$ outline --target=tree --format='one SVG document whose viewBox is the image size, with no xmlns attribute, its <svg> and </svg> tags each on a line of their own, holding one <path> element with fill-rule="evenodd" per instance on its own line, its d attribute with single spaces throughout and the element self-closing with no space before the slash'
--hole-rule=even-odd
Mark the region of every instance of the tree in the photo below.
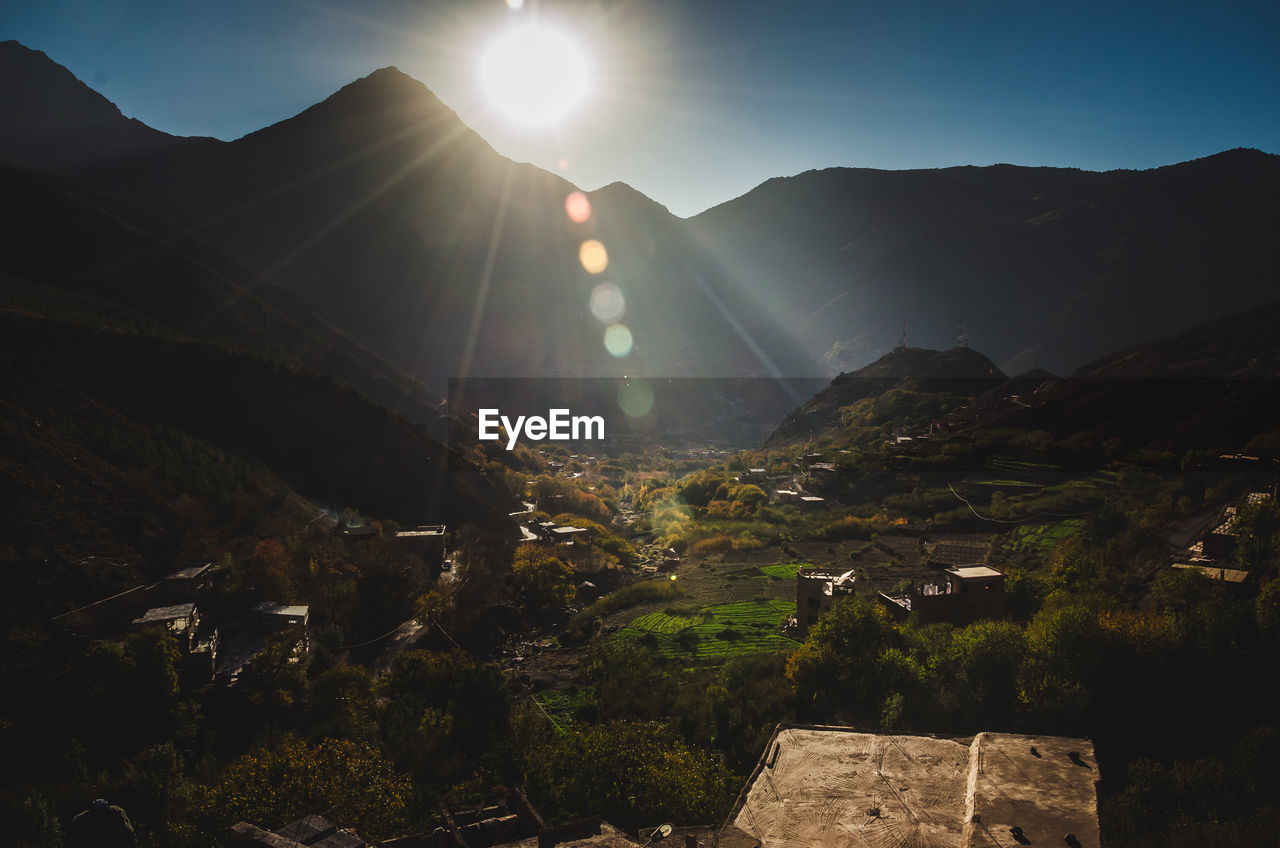
<svg viewBox="0 0 1280 848">
<path fill-rule="evenodd" d="M 587 671 L 588 677 L 595 686 L 597 707 L 601 718 L 623 718 L 656 719 L 665 714 L 674 694 L 673 688 L 665 685 L 662 670 L 656 665 L 651 652 L 634 642 L 622 640 L 605 640 L 593 647 Z"/>
<path fill-rule="evenodd" d="M 727 811 L 737 782 L 718 755 L 689 745 L 659 723 L 613 721 L 556 739 L 531 751 L 525 784 L 543 814 L 556 822 L 595 814 L 628 830 L 663 820 L 684 822 L 721 820 Z"/>
<path fill-rule="evenodd" d="M 439 785 L 456 781 L 467 772 L 479 756 L 508 734 L 509 704 L 505 684 L 499 670 L 491 664 L 478 664 L 463 651 L 436 653 L 416 650 L 399 653 L 379 688 L 379 694 L 387 699 L 382 721 L 385 743 L 401 767 Z"/>
<path fill-rule="evenodd" d="M 1028 707 L 1066 721 L 1079 721 L 1091 707 L 1094 681 L 1106 672 L 1105 663 L 1109 655 L 1107 636 L 1099 622 L 1097 611 L 1085 604 L 1051 596 L 1052 603 L 1047 603 L 1027 627 L 1025 634 L 1027 649 L 1019 675 L 1020 700 Z"/>
<path fill-rule="evenodd" d="M 268 638 L 263 648 L 240 672 L 235 690 L 261 721 L 281 727 L 291 727 L 300 716 L 307 695 L 308 683 L 299 645 L 300 634 L 289 630 Z"/>
<path fill-rule="evenodd" d="M 292 562 L 283 545 L 275 539 L 263 539 L 256 544 L 249 562 L 249 573 L 251 581 L 267 595 L 281 601 L 293 599 Z"/>
<path fill-rule="evenodd" d="M 881 700 L 887 694 L 877 673 L 877 663 L 885 649 L 897 646 L 898 634 L 886 611 L 862 596 L 839 598 L 810 630 L 805 643 L 793 653 L 787 664 L 787 675 L 796 688 L 799 704 L 812 706 L 824 714 L 849 707 L 864 716 L 877 715 Z"/>
<path fill-rule="evenodd" d="M 90 742 L 95 753 L 119 756 L 166 737 L 174 728 L 180 693 L 178 669 L 179 651 L 173 635 L 163 626 L 153 626 L 130 635 L 123 644 L 103 643 L 93 647 L 86 659 L 86 691 L 84 703 L 83 738 Z"/>
<path fill-rule="evenodd" d="M 1280 649 L 1280 579 L 1274 579 L 1263 586 L 1255 600 L 1255 620 L 1259 634 L 1273 651 Z"/>
<path fill-rule="evenodd" d="M 500 595 L 512 562 L 515 544 L 501 535 L 474 529 L 460 532 L 461 540 L 459 552 L 459 580 L 456 591 L 456 610 L 461 614 L 470 610 L 479 610 L 491 603 Z"/>
<path fill-rule="evenodd" d="M 1019 674 L 1026 648 L 1023 630 L 1019 625 L 1005 621 L 978 621 L 954 633 L 947 655 L 947 667 L 954 674 L 959 697 L 974 716 L 989 716 L 997 720 L 1010 716 L 1017 707 Z"/>
<path fill-rule="evenodd" d="M 523 606 L 529 611 L 539 615 L 554 615 L 560 613 L 574 598 L 573 572 L 567 565 L 537 544 L 524 544 L 517 549 L 512 566 L 512 578 L 518 596 Z"/>
<path fill-rule="evenodd" d="M 311 683 L 308 710 L 309 723 L 313 737 L 320 738 L 327 737 L 342 738 L 358 741 L 376 741 L 378 733 L 376 718 L 372 676 L 366 667 L 341 663 L 325 671 Z"/>
<path fill-rule="evenodd" d="M 229 765 L 215 784 L 205 787 L 195 819 L 199 829 L 207 833 L 224 833 L 233 822 L 246 821 L 271 829 L 310 813 L 324 811 L 327 816 L 375 838 L 393 836 L 405 827 L 412 784 L 407 776 L 396 771 L 373 745 L 329 738 L 312 746 L 293 736 L 287 736 L 278 744 L 253 750 Z"/>
<path fill-rule="evenodd" d="M 1237 558 L 1240 568 L 1268 576 L 1276 574 L 1278 560 L 1280 556 L 1280 507 L 1273 501 L 1245 505 L 1240 511 L 1234 528 L 1237 541 Z"/>
</svg>

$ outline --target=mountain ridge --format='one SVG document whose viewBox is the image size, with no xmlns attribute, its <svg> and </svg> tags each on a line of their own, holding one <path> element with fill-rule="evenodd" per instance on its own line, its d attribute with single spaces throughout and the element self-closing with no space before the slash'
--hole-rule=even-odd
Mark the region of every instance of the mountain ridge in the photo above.
<svg viewBox="0 0 1280 848">
<path fill-rule="evenodd" d="M 812 438 L 831 430 L 840 424 L 843 409 L 864 400 L 879 397 L 894 389 L 926 393 L 948 393 L 963 397 L 982 394 L 1006 382 L 1007 378 L 992 361 L 977 351 L 963 346 L 944 350 L 899 346 L 862 369 L 839 375 L 824 389 L 788 415 L 765 442 L 771 446 Z"/>
<path fill-rule="evenodd" d="M 557 175 L 503 158 L 420 83 L 389 67 L 356 81 L 299 114 L 235 141 L 173 146 L 163 155 L 72 175 L 93 188 L 160 215 L 303 298 L 324 317 L 438 390 L 449 377 L 469 375 L 731 375 L 811 373 L 814 368 L 781 336 L 762 355 L 753 335 L 769 336 L 769 318 L 735 295 L 731 282 L 664 208 L 635 191 L 610 187 L 592 194 L 593 220 L 575 225 L 565 214 L 564 200 L 576 187 Z M 604 327 L 588 310 L 589 293 L 604 278 L 626 293 L 626 322 L 636 343 L 625 359 L 615 359 L 603 346 Z M 609 273 L 598 280 L 579 263 L 579 245 L 588 238 L 605 242 Z M 13 149 L 0 132 L 0 152 Z"/>
<path fill-rule="evenodd" d="M 1280 222 L 1268 194 L 1280 189 L 1280 157 L 1242 148 L 1146 171 L 990 165 L 895 171 L 836 167 L 776 178 L 692 218 L 682 219 L 631 187 L 616 182 L 587 193 L 596 215 L 585 226 L 566 221 L 562 201 L 576 187 L 558 175 L 502 157 L 420 82 L 388 66 L 355 81 L 300 113 L 231 142 L 170 137 L 163 150 L 62 173 L 176 223 L 301 297 L 324 317 L 437 389 L 449 377 L 471 374 L 809 375 L 857 369 L 890 349 L 905 318 L 916 345 L 939 346 L 962 319 L 968 336 L 1007 371 L 1025 371 L 1038 361 L 1063 374 L 1100 355 L 1189 326 L 1213 311 L 1227 312 L 1271 299 L 1270 269 L 1280 258 L 1269 236 Z M 585 303 L 600 279 L 622 286 L 635 347 L 622 361 L 608 356 Z M 577 263 L 577 246 L 588 237 L 605 242 L 610 268 L 597 280 Z M 13 132 L 0 131 L 0 159 L 19 151 Z M 1201 303 L 1204 279 L 1215 282 L 1215 304 Z"/>
</svg>

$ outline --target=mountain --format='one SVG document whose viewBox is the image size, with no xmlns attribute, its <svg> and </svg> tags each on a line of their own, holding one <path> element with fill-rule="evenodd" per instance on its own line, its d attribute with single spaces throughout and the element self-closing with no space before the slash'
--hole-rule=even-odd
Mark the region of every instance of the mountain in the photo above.
<svg viewBox="0 0 1280 848">
<path fill-rule="evenodd" d="M 508 494 L 481 475 L 451 466 L 448 451 L 422 427 L 405 420 L 332 379 L 203 342 L 61 321 L 32 310 L 0 310 L 0 365 L 9 376 L 6 431 L 44 430 L 42 419 L 22 415 L 33 397 L 57 397 L 61 403 L 44 403 L 51 437 L 57 432 L 82 442 L 112 442 L 98 430 L 119 416 L 147 427 L 162 427 L 251 460 L 272 471 L 304 495 L 325 504 L 349 506 L 404 523 L 420 523 L 429 519 L 451 523 L 503 523 L 513 504 Z M 3 460 L 8 481 L 3 505 L 7 520 L 43 507 L 46 497 L 23 498 L 21 481 L 40 479 L 29 455 L 6 451 Z M 78 409 L 110 409 L 110 415 L 80 416 Z M 77 517 L 84 505 L 70 504 L 65 514 Z M 167 467 L 170 463 L 154 457 L 152 464 Z"/>
<path fill-rule="evenodd" d="M 0 164 L 0 320 L 0 366 L 7 376 L 0 397 L 0 427 L 9 448 L 0 453 L 0 511 L 6 542 L 19 550 L 52 543 L 74 550 L 166 560 L 174 555 L 175 497 L 191 492 L 240 514 L 255 503 L 266 513 L 276 502 L 255 494 L 261 489 L 282 490 L 278 477 L 309 498 L 403 521 L 502 522 L 512 506 L 506 493 L 447 452 L 425 425 L 445 429 L 439 400 L 418 383 L 315 315 L 302 301 L 153 216 L 49 176 Z"/>
<path fill-rule="evenodd" d="M 1063 373 L 1109 351 L 1173 332 L 1208 317 L 1268 301 L 1275 296 L 1274 271 L 1280 248 L 1271 236 L 1280 220 L 1274 199 L 1280 187 L 1280 157 L 1253 150 L 1234 150 L 1199 160 L 1147 171 L 1088 172 L 1071 169 L 998 166 L 888 172 L 865 169 L 836 168 L 771 180 L 750 192 L 690 219 L 690 226 L 741 284 L 764 299 L 764 306 L 805 331 L 810 355 L 825 355 L 835 369 L 861 366 L 891 344 L 905 319 L 913 343 L 946 343 L 955 338 L 960 319 L 967 336 L 1008 370 L 1023 371 L 1037 363 Z"/>
<path fill-rule="evenodd" d="M 946 394 L 969 398 L 990 391 L 1006 382 L 1006 377 L 986 356 L 972 349 L 959 347 L 944 351 L 904 347 L 895 349 L 874 362 L 854 372 L 839 375 L 824 389 L 800 407 L 788 415 L 768 439 L 768 444 L 774 446 L 807 439 L 836 428 L 841 422 L 842 410 L 864 400 L 879 398 L 894 389 L 923 394 Z"/>
<path fill-rule="evenodd" d="M 556 175 L 500 157 L 420 83 L 389 67 L 357 81 L 294 117 L 232 142 L 168 138 L 159 152 L 139 141 L 138 156 L 111 155 L 92 167 L 93 142 L 85 142 L 74 166 L 53 170 L 171 221 L 305 299 L 327 320 L 353 333 L 410 373 L 439 388 L 446 377 L 605 374 L 703 376 L 813 373 L 814 366 L 766 314 L 740 295 L 725 272 L 692 238 L 679 219 L 635 191 L 617 184 L 590 194 L 591 220 L 576 225 L 565 213 L 565 199 L 576 187 Z M 588 311 L 589 294 L 601 281 L 617 285 L 626 299 L 625 322 L 635 343 L 630 355 L 615 359 L 603 346 L 604 325 Z M 48 58 L 10 42 L 0 52 L 17 78 L 53 76 Z M 19 165 L 41 166 L 28 129 L 0 131 L 0 155 Z M 578 258 L 585 239 L 603 242 L 609 265 L 599 276 L 585 271 Z M 40 91 L 68 103 L 57 111 L 74 112 L 81 100 L 99 96 L 81 85 Z M 24 125 L 23 92 L 10 85 L 0 113 L 17 116 L 10 126 Z M 74 146 L 65 122 L 46 126 L 52 146 Z M 116 133 L 124 133 L 125 118 L 110 121 L 104 100 L 95 111 Z"/>
<path fill-rule="evenodd" d="M 244 350 L 265 358 L 321 373 L 354 387 L 381 404 L 418 422 L 433 423 L 441 417 L 440 398 L 349 336 L 319 318 L 301 299 L 256 275 L 161 220 L 109 198 L 47 176 L 0 164 L 0 223 L 7 236 L 0 244 L 0 274 L 9 278 L 0 289 L 0 306 L 23 307 L 31 285 L 73 292 L 123 307 L 131 317 L 143 316 L 174 333 Z M 86 310 L 85 320 L 102 320 L 104 302 Z"/>
<path fill-rule="evenodd" d="M 902 171 L 836 168 L 771 180 L 742 196 L 685 221 L 621 183 L 589 193 L 593 217 L 577 225 L 565 215 L 564 198 L 576 188 L 556 175 L 502 158 L 423 85 L 392 68 L 377 70 L 296 116 L 231 142 L 170 137 L 133 122 L 43 54 L 10 42 L 1 44 L 0 159 L 48 170 L 162 217 L 299 296 L 327 320 L 437 389 L 447 377 L 463 375 L 808 375 L 855 370 L 894 346 L 905 319 L 910 345 L 948 347 L 961 331 L 1011 374 L 1041 366 L 1062 374 L 1102 355 L 1274 297 L 1280 156 L 1242 149 L 1152 170 L 1104 172 L 1005 165 Z M 634 349 L 617 360 L 602 345 L 603 326 L 587 309 L 591 291 L 603 281 L 622 290 Z M 609 267 L 597 276 L 581 268 L 578 246 L 589 237 L 604 243 Z"/>
<path fill-rule="evenodd" d="M 32 169 L 67 174 L 87 174 L 109 166 L 164 154 L 174 148 L 214 141 L 210 139 L 177 139 L 134 119 L 125 118 L 116 106 L 78 80 L 71 72 L 49 59 L 43 52 L 28 49 L 16 41 L 0 42 L 0 114 L 4 115 L 4 129 L 0 133 L 0 160 L 21 164 Z"/>
<path fill-rule="evenodd" d="M 1045 391 L 1022 394 L 1022 404 L 1002 404 L 974 426 L 987 429 L 1010 428 L 1047 431 L 1055 440 L 1094 449 L 1115 438 L 1125 449 L 1167 453 L 1180 458 L 1186 451 L 1245 453 L 1280 459 L 1280 345 L 1280 303 L 1271 303 L 1202 323 L 1172 335 L 1100 357 Z"/>
<path fill-rule="evenodd" d="M 1206 322 L 1166 337 L 1107 355 L 1085 365 L 1074 376 L 1080 379 L 1169 379 L 1280 380 L 1280 303 L 1270 303 Z"/>
</svg>

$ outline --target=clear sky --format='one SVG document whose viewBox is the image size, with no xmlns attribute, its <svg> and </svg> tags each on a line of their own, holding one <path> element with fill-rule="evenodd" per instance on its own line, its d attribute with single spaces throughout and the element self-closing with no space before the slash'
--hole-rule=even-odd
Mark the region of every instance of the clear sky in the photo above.
<svg viewBox="0 0 1280 848">
<path fill-rule="evenodd" d="M 1242 146 L 1280 153 L 1280 2 L 1232 3 L 935 0 L 931 2 L 721 2 L 717 0 L 526 0 L 518 11 L 498 0 L 2 0 L 0 36 L 42 50 L 117 104 L 125 114 L 169 133 L 231 139 L 293 115 L 370 71 L 392 64 L 423 82 L 503 154 L 561 172 L 588 190 L 621 179 L 685 217 L 743 193 L 766 179 L 836 165 L 899 169 L 1003 162 L 1098 169 L 1154 167 Z M 479 82 L 479 56 L 504 27 L 535 18 L 570 35 L 586 53 L 591 89 L 584 102 L 551 129 L 521 127 L 494 110 Z"/>
</svg>

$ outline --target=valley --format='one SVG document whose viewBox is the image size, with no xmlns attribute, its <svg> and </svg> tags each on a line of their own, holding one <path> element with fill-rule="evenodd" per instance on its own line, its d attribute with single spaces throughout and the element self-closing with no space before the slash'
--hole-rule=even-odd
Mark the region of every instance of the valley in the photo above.
<svg viewBox="0 0 1280 848">
<path fill-rule="evenodd" d="M 132 119 L 43 53 L 9 40 L 0 52 L 0 266 L 0 759 L 0 813 L 20 846 L 78 848 L 80 812 L 128 822 L 133 846 L 378 845 L 406 848 L 552 844 L 635 846 L 682 836 L 704 845 L 1029 844 L 1200 845 L 1271 844 L 1280 830 L 1279 733 L 1264 673 L 1280 656 L 1280 306 L 1275 303 L 1278 156 L 1244 148 L 1144 171 L 992 166 L 888 171 L 834 167 L 780 178 L 684 219 L 622 182 L 585 192 L 561 175 L 501 156 L 424 85 L 393 67 L 372 72 L 289 118 L 232 141 L 169 135 Z"/>
</svg>

